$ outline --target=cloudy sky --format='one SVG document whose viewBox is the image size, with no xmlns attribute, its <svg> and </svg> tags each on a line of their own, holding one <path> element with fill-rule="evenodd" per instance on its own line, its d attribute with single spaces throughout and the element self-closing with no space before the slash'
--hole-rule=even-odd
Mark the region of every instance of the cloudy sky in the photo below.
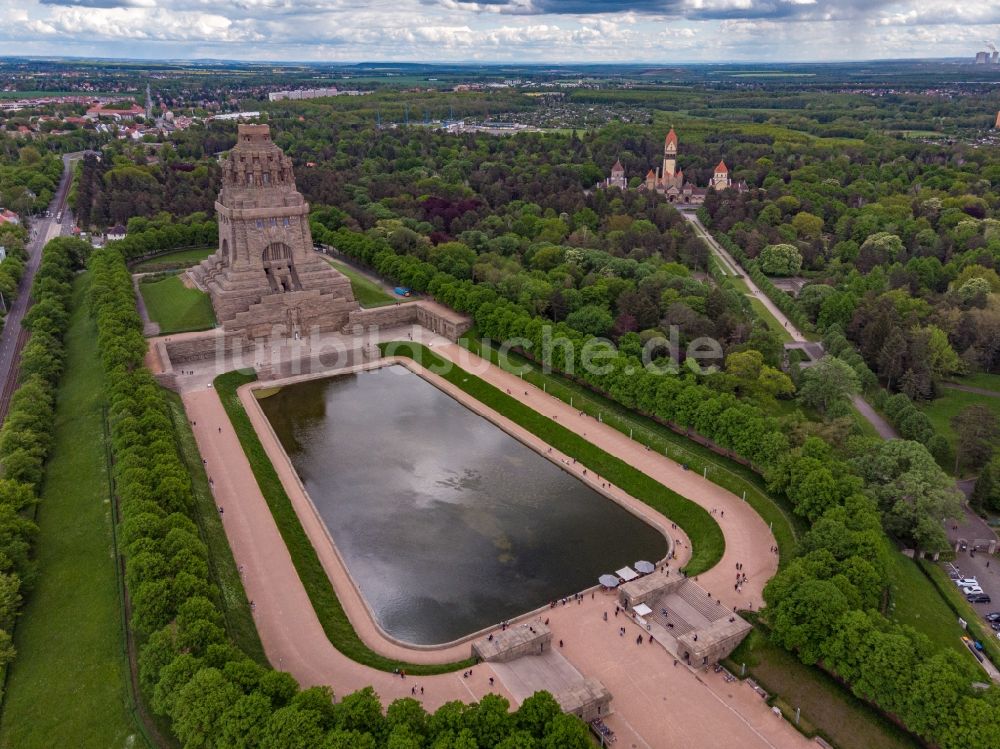
<svg viewBox="0 0 1000 749">
<path fill-rule="evenodd" d="M 478 0 L 111 0 L 0 0 L 0 55 L 72 55 L 151 58 L 213 58 L 267 60 L 343 60 L 613 62 L 795 61 L 957 56 L 970 57 L 990 41 L 1000 44 L 1000 4 L 995 0 L 942 1 L 936 0 Z"/>
</svg>

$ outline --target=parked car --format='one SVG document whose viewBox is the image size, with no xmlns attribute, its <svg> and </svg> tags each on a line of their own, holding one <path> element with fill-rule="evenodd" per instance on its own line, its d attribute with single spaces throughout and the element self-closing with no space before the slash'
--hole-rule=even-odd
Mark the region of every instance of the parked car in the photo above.
<svg viewBox="0 0 1000 749">
<path fill-rule="evenodd" d="M 961 589 L 963 593 L 967 595 L 974 594 L 980 594 L 984 592 L 984 591 L 980 586 L 976 585 L 977 586 L 966 586 Z"/>
<path fill-rule="evenodd" d="M 1000 622 L 995 621 L 990 623 L 991 628 L 995 631 L 996 631 L 1000 632 Z"/>
<path fill-rule="evenodd" d="M 1000 612 L 991 612 L 985 615 L 985 620 L 992 622 L 1000 622 Z"/>
<path fill-rule="evenodd" d="M 986 604 L 991 603 L 991 599 L 989 595 L 984 593 L 973 593 L 966 596 L 967 600 L 971 603 L 978 604 Z"/>
<path fill-rule="evenodd" d="M 973 577 L 971 578 L 958 578 L 953 581 L 960 587 L 971 586 L 978 586 L 978 582 L 977 578 Z"/>
</svg>

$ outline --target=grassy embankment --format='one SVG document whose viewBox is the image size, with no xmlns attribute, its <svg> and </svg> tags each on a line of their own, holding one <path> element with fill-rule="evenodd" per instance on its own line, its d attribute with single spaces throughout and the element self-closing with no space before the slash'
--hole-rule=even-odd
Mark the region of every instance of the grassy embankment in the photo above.
<svg viewBox="0 0 1000 749">
<path fill-rule="evenodd" d="M 971 655 L 961 641 L 961 637 L 964 633 L 959 625 L 953 609 L 922 572 L 917 563 L 893 548 L 890 559 L 892 564 L 889 571 L 891 608 L 886 614 L 896 622 L 911 626 L 928 637 L 935 646 L 956 650 L 971 659 Z"/>
<path fill-rule="evenodd" d="M 804 665 L 792 654 L 769 642 L 762 629 L 756 627 L 729 658 L 727 664 L 736 673 L 740 673 L 742 664 L 746 664 L 748 674 L 770 694 L 784 696 L 771 698 L 770 704 L 780 708 L 787 719 L 794 723 L 796 709 L 801 709 L 799 729 L 809 736 L 820 735 L 840 749 L 917 749 L 922 745 L 917 740 L 889 721 L 821 670 Z"/>
<path fill-rule="evenodd" d="M 138 747 L 147 745 L 134 720 L 128 687 L 123 622 L 114 555 L 108 466 L 103 430 L 103 378 L 93 343 L 97 333 L 83 301 L 87 277 L 79 277 L 75 283 L 73 309 L 66 339 L 67 355 L 66 368 L 58 394 L 54 440 L 37 513 L 39 532 L 36 542 L 37 584 L 30 593 L 14 634 L 18 655 L 10 671 L 0 725 L 0 748 L 21 749 L 60 747 Z"/>
<path fill-rule="evenodd" d="M 349 279 L 355 298 L 363 308 L 367 308 L 383 306 L 394 303 L 398 300 L 376 283 L 349 265 L 345 263 L 327 257 L 323 258 L 333 267 Z"/>
<path fill-rule="evenodd" d="M 250 463 L 255 477 L 290 554 L 292 561 L 329 640 L 341 653 L 360 663 L 385 671 L 401 668 L 414 675 L 425 675 L 449 672 L 468 667 L 472 662 L 468 660 L 447 664 L 424 665 L 401 662 L 375 653 L 359 638 L 342 607 L 315 551 L 236 393 L 238 387 L 254 380 L 254 376 L 231 372 L 216 378 L 215 386 Z"/>
<path fill-rule="evenodd" d="M 186 287 L 178 276 L 171 276 L 161 280 L 146 282 L 139 285 L 150 319 L 160 325 L 160 334 L 168 334 L 209 329 L 217 325 L 209 296 L 200 290 Z"/>
<path fill-rule="evenodd" d="M 140 273 L 157 272 L 189 268 L 203 260 L 215 251 L 215 248 L 197 248 L 172 251 L 140 262 L 133 268 L 131 272 Z"/>
</svg>

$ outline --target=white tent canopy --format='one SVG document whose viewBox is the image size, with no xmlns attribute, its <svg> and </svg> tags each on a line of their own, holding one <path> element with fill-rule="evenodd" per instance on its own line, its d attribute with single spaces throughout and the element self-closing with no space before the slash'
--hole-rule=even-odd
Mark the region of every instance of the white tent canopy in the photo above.
<svg viewBox="0 0 1000 749">
<path fill-rule="evenodd" d="M 616 573 L 624 582 L 628 582 L 639 577 L 638 573 L 630 567 L 626 566 L 616 571 Z"/>
<path fill-rule="evenodd" d="M 653 611 L 645 604 L 639 604 L 632 609 L 637 615 L 642 617 L 650 615 Z"/>
</svg>

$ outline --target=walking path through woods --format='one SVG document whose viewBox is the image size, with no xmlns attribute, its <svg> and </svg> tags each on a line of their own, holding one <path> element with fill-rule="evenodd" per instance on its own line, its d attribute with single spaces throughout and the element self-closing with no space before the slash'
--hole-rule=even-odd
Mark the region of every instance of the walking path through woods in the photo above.
<svg viewBox="0 0 1000 749">
<path fill-rule="evenodd" d="M 777 322 L 778 326 L 786 330 L 792 339 L 793 344 L 808 344 L 805 346 L 796 345 L 795 348 L 805 348 L 811 359 L 821 358 L 823 354 L 822 344 L 817 342 L 809 342 L 806 336 L 787 317 L 755 283 L 728 251 L 726 251 L 704 226 L 696 214 L 691 211 L 681 211 L 682 215 L 692 226 L 699 237 L 704 241 L 719 260 L 728 274 L 732 273 L 741 276 L 740 280 L 749 288 L 751 296 L 759 301 Z M 872 426 L 883 439 L 895 439 L 899 436 L 891 425 L 859 394 L 852 396 L 852 403 L 858 411 Z"/>
</svg>

